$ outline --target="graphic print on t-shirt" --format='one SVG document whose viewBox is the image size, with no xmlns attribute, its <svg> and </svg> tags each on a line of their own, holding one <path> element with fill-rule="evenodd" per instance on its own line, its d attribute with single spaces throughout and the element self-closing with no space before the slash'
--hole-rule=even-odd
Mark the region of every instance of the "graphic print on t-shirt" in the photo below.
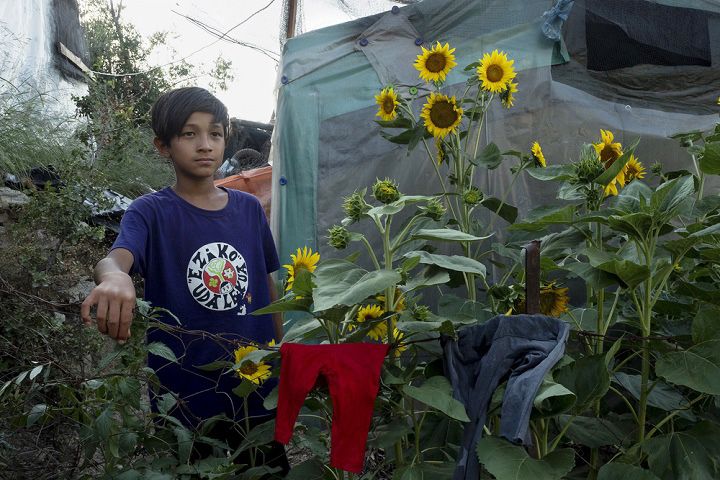
<svg viewBox="0 0 720 480">
<path fill-rule="evenodd" d="M 247 293 L 248 277 L 247 265 L 241 254 L 232 246 L 226 243 L 214 242 L 200 247 L 191 257 L 187 270 L 188 287 L 193 298 L 204 307 L 216 311 L 225 311 L 235 308 L 243 299 Z M 240 314 L 245 314 L 245 306 L 243 302 L 240 309 Z"/>
</svg>

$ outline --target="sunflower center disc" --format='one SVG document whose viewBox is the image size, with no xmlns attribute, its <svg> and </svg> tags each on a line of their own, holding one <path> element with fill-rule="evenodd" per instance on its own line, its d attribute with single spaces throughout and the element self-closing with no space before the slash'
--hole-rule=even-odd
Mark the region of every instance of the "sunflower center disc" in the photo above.
<svg viewBox="0 0 720 480">
<path fill-rule="evenodd" d="M 610 167 L 619 157 L 618 153 L 608 145 L 608 146 L 604 147 L 601 153 L 601 160 L 605 165 L 606 169 Z"/>
<path fill-rule="evenodd" d="M 439 101 L 432 106 L 430 113 L 430 117 L 434 125 L 440 128 L 448 128 L 456 122 L 458 117 L 457 113 L 449 102 L 445 101 Z"/>
<path fill-rule="evenodd" d="M 391 114 L 394 108 L 394 103 L 392 99 L 390 98 L 386 98 L 383 103 L 383 109 L 386 114 Z"/>
<path fill-rule="evenodd" d="M 246 375 L 251 375 L 257 372 L 258 368 L 256 364 L 252 362 L 249 362 L 241 367 L 240 368 L 240 372 Z"/>
<path fill-rule="evenodd" d="M 433 53 L 428 57 L 425 65 L 427 70 L 433 73 L 437 73 L 441 71 L 445 68 L 446 64 L 446 59 L 444 55 L 439 53 Z"/>
<path fill-rule="evenodd" d="M 494 82 L 498 82 L 502 79 L 503 75 L 503 70 L 500 66 L 496 65 L 490 65 L 487 69 L 487 77 L 489 81 Z"/>
</svg>

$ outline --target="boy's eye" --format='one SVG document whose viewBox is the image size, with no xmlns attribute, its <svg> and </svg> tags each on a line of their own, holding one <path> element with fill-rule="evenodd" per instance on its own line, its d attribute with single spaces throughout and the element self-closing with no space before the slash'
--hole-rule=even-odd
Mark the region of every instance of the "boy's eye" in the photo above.
<svg viewBox="0 0 720 480">
<path fill-rule="evenodd" d="M 193 136 L 194 134 L 195 133 L 191 131 L 187 131 L 182 134 L 184 136 Z"/>
<path fill-rule="evenodd" d="M 216 137 L 223 137 L 223 134 L 220 132 L 212 132 L 212 135 Z"/>
</svg>

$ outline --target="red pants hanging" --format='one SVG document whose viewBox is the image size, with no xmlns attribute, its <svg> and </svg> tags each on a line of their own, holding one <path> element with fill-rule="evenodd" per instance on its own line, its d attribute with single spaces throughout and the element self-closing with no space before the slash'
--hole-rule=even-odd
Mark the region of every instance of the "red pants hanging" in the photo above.
<svg viewBox="0 0 720 480">
<path fill-rule="evenodd" d="M 347 471 L 360 473 L 363 465 L 367 437 L 378 387 L 381 367 L 389 345 L 364 343 L 309 345 L 286 343 L 281 345 L 280 351 L 282 359 L 275 433 L 275 440 L 285 444 L 289 443 L 299 411 L 307 395 L 320 375 L 324 376 L 330 391 L 333 407 L 330 465 Z"/>
</svg>

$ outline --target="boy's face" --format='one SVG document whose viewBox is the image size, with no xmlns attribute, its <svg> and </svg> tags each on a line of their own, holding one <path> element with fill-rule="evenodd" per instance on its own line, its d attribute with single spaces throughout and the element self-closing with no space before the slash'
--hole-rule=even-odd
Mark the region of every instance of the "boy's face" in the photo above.
<svg viewBox="0 0 720 480">
<path fill-rule="evenodd" d="M 224 151 L 226 144 L 222 123 L 216 123 L 212 114 L 204 112 L 194 112 L 188 119 L 177 136 L 173 138 L 170 145 L 164 144 L 159 138 L 155 138 L 154 143 L 161 155 L 172 160 L 178 178 L 199 179 L 212 177 L 223 161 Z"/>
</svg>

